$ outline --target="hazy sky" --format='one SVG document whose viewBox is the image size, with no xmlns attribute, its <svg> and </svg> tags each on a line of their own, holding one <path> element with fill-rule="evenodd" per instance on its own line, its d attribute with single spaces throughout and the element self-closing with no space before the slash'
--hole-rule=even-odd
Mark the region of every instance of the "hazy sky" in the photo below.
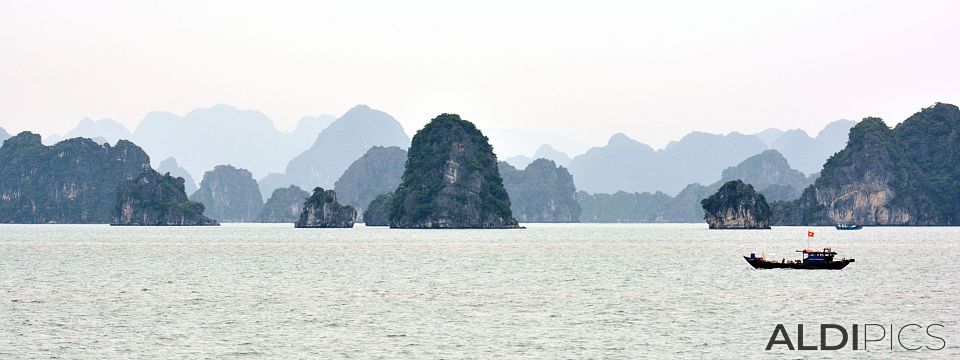
<svg viewBox="0 0 960 360">
<path fill-rule="evenodd" d="M 589 144 L 600 144 L 617 131 L 657 147 L 692 130 L 754 132 L 768 127 L 801 128 L 814 133 L 831 120 L 878 115 L 894 123 L 937 101 L 960 103 L 960 1 L 704 1 L 609 2 L 509 1 L 253 1 L 75 1 L 1 0 L 0 5 L 0 126 L 12 132 L 28 129 L 64 133 L 82 117 L 111 118 L 133 128 L 149 110 L 182 113 L 222 102 L 264 112 L 283 129 L 292 128 L 300 116 L 327 113 L 339 115 L 355 104 L 365 103 L 398 117 L 410 135 L 439 112 L 457 112 L 484 128 L 544 129 Z"/>
</svg>

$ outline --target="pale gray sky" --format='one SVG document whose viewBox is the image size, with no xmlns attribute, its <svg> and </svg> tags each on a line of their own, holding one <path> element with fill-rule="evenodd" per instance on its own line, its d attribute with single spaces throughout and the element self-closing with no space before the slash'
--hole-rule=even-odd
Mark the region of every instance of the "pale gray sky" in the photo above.
<svg viewBox="0 0 960 360">
<path fill-rule="evenodd" d="M 547 130 L 593 146 L 619 131 L 658 148 L 692 130 L 754 132 L 770 127 L 802 128 L 813 134 L 831 120 L 877 115 L 893 123 L 936 101 L 960 103 L 960 1 L 658 1 L 654 2 L 468 1 L 81 1 L 3 0 L 0 4 L 0 126 L 12 132 L 28 129 L 63 134 L 83 117 L 112 118 L 132 128 L 151 109 L 182 114 L 194 108 L 226 103 L 264 112 L 283 129 L 292 128 L 300 116 L 324 113 L 339 114 L 362 102 L 395 115 L 411 135 L 439 112 L 456 112 L 484 127 Z"/>
</svg>

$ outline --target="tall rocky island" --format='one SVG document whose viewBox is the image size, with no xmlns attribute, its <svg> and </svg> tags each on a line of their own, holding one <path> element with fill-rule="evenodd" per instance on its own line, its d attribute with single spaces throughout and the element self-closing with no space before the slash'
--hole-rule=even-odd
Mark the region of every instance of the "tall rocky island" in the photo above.
<svg viewBox="0 0 960 360">
<path fill-rule="evenodd" d="M 394 193 L 390 192 L 377 196 L 367 207 L 363 213 L 363 221 L 366 226 L 390 226 L 390 220 L 389 213 Z"/>
<path fill-rule="evenodd" d="M 442 114 L 432 120 L 414 136 L 409 152 L 401 184 L 396 191 L 391 206 L 391 228 L 425 228 L 430 229 L 451 228 L 481 228 L 488 229 L 519 228 L 517 221 L 513 218 L 509 197 L 497 167 L 497 159 L 487 138 L 471 123 L 454 114 Z"/>
<path fill-rule="evenodd" d="M 62 141 L 52 146 L 42 144 L 40 135 L 28 132 L 24 132 L 6 140 L 0 148 L 0 223 L 110 223 L 113 219 L 118 185 L 140 174 L 142 168 L 150 163 L 148 155 L 134 143 L 122 139 L 113 146 L 98 144 L 87 138 L 74 138 Z"/>
<path fill-rule="evenodd" d="M 304 202 L 311 195 L 293 184 L 288 187 L 275 189 L 269 199 L 264 205 L 256 221 L 264 223 L 292 223 L 298 220 L 303 209 Z"/>
<path fill-rule="evenodd" d="M 752 185 L 744 183 L 740 180 L 734 180 L 726 183 L 714 194 L 701 202 L 705 214 L 704 218 L 709 225 L 709 229 L 770 229 L 769 222 L 771 214 L 770 208 L 763 196 L 755 191 Z"/>
<path fill-rule="evenodd" d="M 960 152 L 960 108 L 952 104 L 938 103 L 913 115 L 892 129 L 879 118 L 866 118 L 851 129 L 846 147 L 828 160 L 815 183 L 806 189 L 799 200 L 774 204 L 776 224 L 795 225 L 833 225 L 841 222 L 865 225 L 908 225 L 912 226 L 933 225 L 960 225 Z"/>
<path fill-rule="evenodd" d="M 212 170 L 205 173 L 197 192 L 190 196 L 190 200 L 203 203 L 206 207 L 208 215 L 222 221 L 235 222 L 252 222 L 257 220 L 263 205 L 262 197 L 257 182 L 253 178 L 251 173 L 245 169 L 236 168 L 230 165 L 218 165 Z"/>
<path fill-rule="evenodd" d="M 139 175 L 131 180 L 125 181 L 118 187 L 115 211 L 112 225 L 135 226 L 195 226 L 220 225 L 217 221 L 204 216 L 204 205 L 198 202 L 188 201 L 184 188 L 185 180 L 181 177 L 172 177 L 169 173 L 162 175 L 148 167 L 144 167 Z"/>
<path fill-rule="evenodd" d="M 573 179 L 565 167 L 557 166 L 554 161 L 541 158 L 531 162 L 525 169 L 520 170 L 505 162 L 499 162 L 498 167 L 503 179 L 503 183 L 510 197 L 512 214 L 521 222 L 551 223 L 575 223 L 580 221 L 581 207 L 577 200 Z"/>
<path fill-rule="evenodd" d="M 305 201 L 303 209 L 298 220 L 295 224 L 295 228 L 352 228 L 358 212 L 351 206 L 347 205 L 342 205 L 337 202 L 335 190 L 325 190 L 321 187 L 317 187 L 309 198 Z"/>
</svg>

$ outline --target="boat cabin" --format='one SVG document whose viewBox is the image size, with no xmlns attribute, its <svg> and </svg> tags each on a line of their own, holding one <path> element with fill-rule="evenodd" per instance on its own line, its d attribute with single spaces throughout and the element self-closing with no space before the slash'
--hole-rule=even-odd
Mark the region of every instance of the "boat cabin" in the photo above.
<svg viewBox="0 0 960 360">
<path fill-rule="evenodd" d="M 834 257 L 838 253 L 833 252 L 831 248 L 824 248 L 820 251 L 813 249 L 796 250 L 799 252 L 803 252 L 803 264 L 819 264 L 833 262 Z"/>
</svg>

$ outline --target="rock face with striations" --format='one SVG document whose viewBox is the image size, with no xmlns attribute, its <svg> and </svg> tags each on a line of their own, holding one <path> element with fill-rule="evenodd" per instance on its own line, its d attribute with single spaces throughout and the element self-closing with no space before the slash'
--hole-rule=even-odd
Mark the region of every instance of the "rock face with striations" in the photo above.
<svg viewBox="0 0 960 360">
<path fill-rule="evenodd" d="M 815 183 L 806 189 L 799 200 L 776 206 L 777 224 L 832 225 L 840 222 L 867 225 L 960 225 L 960 138 L 960 109 L 954 105 L 938 103 L 913 115 L 891 130 L 880 118 L 866 118 L 851 129 L 847 146 L 828 160 Z"/>
<path fill-rule="evenodd" d="M 705 214 L 704 218 L 709 225 L 710 229 L 770 229 L 769 222 L 771 214 L 770 208 L 762 195 L 757 193 L 752 186 L 739 180 L 735 180 L 726 183 L 713 195 L 703 200 L 702 205 Z"/>
<path fill-rule="evenodd" d="M 340 203 L 350 205 L 361 211 L 378 195 L 395 191 L 401 181 L 408 152 L 398 147 L 387 147 L 373 146 L 362 157 L 351 164 L 335 184 L 335 189 Z"/>
<path fill-rule="evenodd" d="M 576 191 L 572 177 L 564 166 L 559 167 L 551 160 L 541 158 L 532 162 L 523 170 L 519 170 L 505 162 L 498 162 L 499 171 L 502 177 L 504 186 L 510 196 L 512 214 L 520 222 L 547 223 L 572 223 L 579 222 L 581 209 L 576 197 Z"/>
<path fill-rule="evenodd" d="M 296 186 L 292 185 L 286 188 L 281 188 L 274 190 L 271 196 L 264 205 L 258 217 L 258 222 L 267 223 L 292 223 L 298 220 L 302 212 L 304 203 L 310 194 Z"/>
<path fill-rule="evenodd" d="M 363 219 L 366 226 L 390 226 L 390 221 L 389 212 L 393 197 L 393 192 L 390 193 L 382 194 L 376 197 L 367 207 L 363 214 Z"/>
<path fill-rule="evenodd" d="M 456 114 L 443 114 L 435 118 L 415 135 L 410 148 L 402 181 L 395 194 L 391 208 L 391 228 L 519 228 L 511 212 L 509 195 L 504 187 L 497 166 L 497 159 L 487 139 L 471 122 L 463 120 Z"/>
<path fill-rule="evenodd" d="M 337 202 L 335 190 L 327 190 L 317 187 L 309 198 L 305 201 L 303 210 L 294 226 L 298 228 L 352 228 L 357 214 L 356 210 L 352 206 L 346 205 L 342 205 Z"/>
<path fill-rule="evenodd" d="M 184 178 L 174 177 L 169 174 L 162 175 L 146 166 L 138 176 L 131 180 L 125 181 L 118 187 L 114 217 L 111 225 L 138 226 L 193 226 L 220 225 L 215 221 L 203 215 L 204 207 L 201 203 L 189 201 L 184 190 Z"/>
<path fill-rule="evenodd" d="M 256 221 L 263 205 L 262 198 L 257 183 L 250 172 L 244 169 L 239 169 L 229 165 L 218 165 L 212 170 L 205 173 L 198 191 L 190 196 L 191 200 L 203 203 L 206 207 L 208 215 L 221 221 L 236 222 L 249 222 Z"/>
<path fill-rule="evenodd" d="M 110 223 L 113 218 L 117 187 L 122 182 L 138 176 L 142 168 L 150 163 L 149 157 L 140 147 L 126 140 L 118 141 L 115 146 L 97 144 L 90 139 L 80 138 L 69 139 L 50 146 L 43 146 L 40 135 L 24 132 L 6 140 L 0 150 L 0 223 Z"/>
</svg>

